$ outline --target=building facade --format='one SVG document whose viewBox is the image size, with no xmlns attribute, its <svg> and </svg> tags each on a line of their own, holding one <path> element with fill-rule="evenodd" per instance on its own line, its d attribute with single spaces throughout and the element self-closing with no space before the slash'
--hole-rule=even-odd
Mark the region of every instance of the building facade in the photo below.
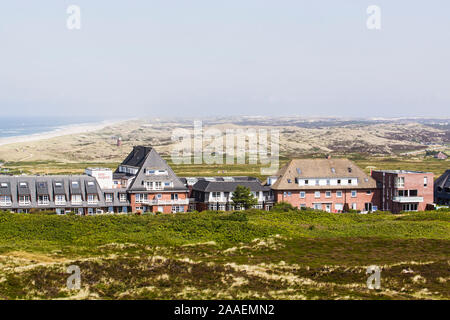
<svg viewBox="0 0 450 320">
<path fill-rule="evenodd" d="M 4 210 L 21 213 L 30 212 L 34 210 L 41 211 L 54 211 L 58 214 L 73 212 L 80 215 L 101 213 L 110 211 L 113 212 L 120 212 L 124 208 L 127 213 L 129 205 L 125 189 L 122 193 L 118 190 L 111 191 L 115 198 L 110 198 L 100 186 L 95 178 L 87 175 L 80 175 L 78 176 L 0 176 L 0 210 Z M 119 194 L 123 194 L 122 198 Z"/>
<path fill-rule="evenodd" d="M 427 172 L 396 170 L 378 170 L 376 171 L 372 171 L 372 176 L 377 182 L 381 191 L 381 210 L 386 211 L 390 211 L 394 213 L 398 213 L 404 211 L 422 211 L 426 210 L 428 206 L 433 204 L 433 196 L 434 174 Z"/>
<path fill-rule="evenodd" d="M 132 151 L 117 169 L 114 175 L 115 181 L 127 181 L 127 190 L 129 195 L 131 211 L 143 213 L 148 212 L 156 213 L 157 212 L 165 213 L 186 212 L 189 204 L 188 193 L 188 189 L 176 175 L 164 159 L 151 147 L 135 146 Z"/>
<path fill-rule="evenodd" d="M 274 176 L 267 179 L 266 185 L 272 188 L 275 198 L 275 202 L 287 202 L 297 208 L 309 208 L 331 212 L 343 212 L 351 209 L 363 212 L 369 212 L 378 210 L 380 197 L 375 180 L 366 174 L 350 160 L 344 159 L 295 159 L 290 161 Z"/>
<path fill-rule="evenodd" d="M 197 211 L 209 210 L 228 211 L 245 209 L 233 204 L 232 195 L 238 186 L 243 186 L 249 188 L 251 192 L 258 202 L 254 207 L 258 209 L 269 210 L 273 207 L 274 201 L 273 191 L 269 188 L 271 187 L 263 186 L 258 179 L 251 177 L 207 177 L 203 178 L 197 178 L 195 185 L 193 183 L 191 195 L 193 206 Z"/>
</svg>

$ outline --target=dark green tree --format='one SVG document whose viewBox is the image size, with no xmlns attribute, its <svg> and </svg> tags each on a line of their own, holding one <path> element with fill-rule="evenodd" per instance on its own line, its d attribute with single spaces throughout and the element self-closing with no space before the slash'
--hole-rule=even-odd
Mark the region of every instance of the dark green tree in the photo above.
<svg viewBox="0 0 450 320">
<path fill-rule="evenodd" d="M 232 195 L 232 200 L 235 206 L 239 206 L 242 208 L 248 209 L 257 204 L 258 202 L 251 192 L 250 188 L 248 188 L 244 186 L 238 185 Z"/>
</svg>

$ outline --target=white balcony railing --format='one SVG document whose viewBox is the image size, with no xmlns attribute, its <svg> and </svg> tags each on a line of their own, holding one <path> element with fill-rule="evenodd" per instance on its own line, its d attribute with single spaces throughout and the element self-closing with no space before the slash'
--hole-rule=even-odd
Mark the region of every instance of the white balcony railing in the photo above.
<svg viewBox="0 0 450 320">
<path fill-rule="evenodd" d="M 398 197 L 393 197 L 393 201 L 395 202 L 404 203 L 414 203 L 423 202 L 423 197 L 414 197 L 396 196 Z"/>
<path fill-rule="evenodd" d="M 168 200 L 160 200 L 156 199 L 150 200 L 145 199 L 138 203 L 141 203 L 149 205 L 188 205 L 189 203 L 189 199 Z"/>
</svg>

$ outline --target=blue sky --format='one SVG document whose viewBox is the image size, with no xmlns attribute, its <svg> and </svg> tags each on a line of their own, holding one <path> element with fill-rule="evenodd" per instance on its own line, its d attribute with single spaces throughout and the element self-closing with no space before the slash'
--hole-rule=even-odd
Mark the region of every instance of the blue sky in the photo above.
<svg viewBox="0 0 450 320">
<path fill-rule="evenodd" d="M 37 1 L 15 0 L 0 3 L 0 107 L 2 115 L 45 115 L 69 116 L 82 113 L 108 117 L 133 116 L 155 116 L 274 115 L 376 117 L 417 116 L 450 116 L 450 2 L 446 0 L 414 1 L 317 0 L 313 1 L 289 0 L 226 0 L 159 1 L 47 0 Z M 374 4 L 382 9 L 382 30 L 376 31 L 366 29 L 367 7 Z M 70 31 L 66 28 L 67 8 L 71 3 L 81 7 L 81 30 Z"/>
</svg>

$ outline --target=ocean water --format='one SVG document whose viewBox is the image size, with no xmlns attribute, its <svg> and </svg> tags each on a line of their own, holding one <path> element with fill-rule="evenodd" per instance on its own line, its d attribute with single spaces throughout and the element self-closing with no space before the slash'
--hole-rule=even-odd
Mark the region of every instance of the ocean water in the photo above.
<svg viewBox="0 0 450 320">
<path fill-rule="evenodd" d="M 0 138 L 20 136 L 28 135 L 53 131 L 61 127 L 71 125 L 93 123 L 101 122 L 106 119 L 95 118 L 65 117 L 4 117 L 0 116 Z"/>
</svg>

